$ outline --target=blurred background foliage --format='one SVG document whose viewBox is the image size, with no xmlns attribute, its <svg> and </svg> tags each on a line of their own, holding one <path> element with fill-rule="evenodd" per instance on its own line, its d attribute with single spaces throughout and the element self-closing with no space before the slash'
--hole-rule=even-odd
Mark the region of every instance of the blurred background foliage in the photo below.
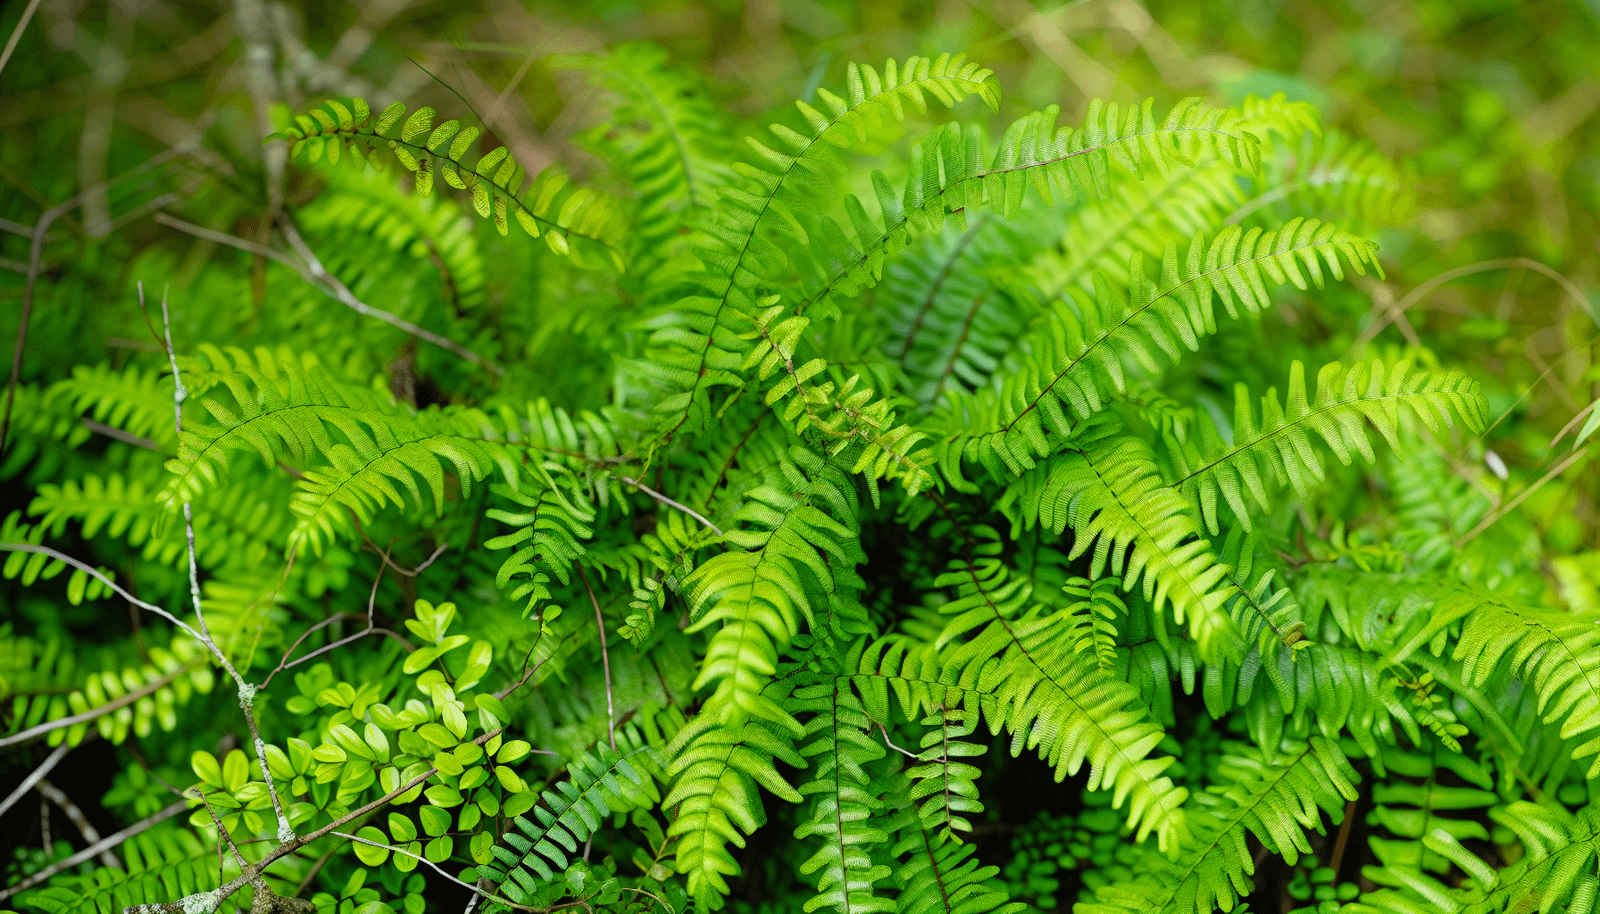
<svg viewBox="0 0 1600 914">
<path fill-rule="evenodd" d="M 1497 424 L 1487 437 L 1489 467 L 1505 485 L 1485 494 L 1497 510 L 1518 498 L 1525 522 L 1500 531 L 1564 557 L 1546 573 L 1575 607 L 1600 605 L 1600 518 L 1595 511 L 1599 474 L 1567 471 L 1565 447 L 1599 394 L 1600 256 L 1600 3 L 1595 0 L 1239 0 L 1230 4 L 1120 0 L 1035 4 L 1019 0 L 873 0 L 699 0 L 695 2 L 264 2 L 260 0 L 11 0 L 0 7 L 0 37 L 24 27 L 0 78 L 0 339 L 14 340 L 36 241 L 40 275 L 19 380 L 42 385 L 61 379 L 73 365 L 119 361 L 151 344 L 134 300 L 134 282 L 162 276 L 187 295 L 208 295 L 203 267 L 223 249 L 157 221 L 171 211 L 246 238 L 266 238 L 263 170 L 274 167 L 255 103 L 265 99 L 277 123 L 331 95 L 473 113 L 531 171 L 559 160 L 583 182 L 604 187 L 608 178 L 584 148 L 618 129 L 592 80 L 560 65 L 562 56 L 645 40 L 665 48 L 748 133 L 784 103 L 839 75 L 844 63 L 960 50 L 997 73 L 1005 117 L 1055 102 L 1074 123 L 1092 97 L 1128 102 L 1152 95 L 1165 104 L 1193 94 L 1228 103 L 1277 92 L 1316 104 L 1329 128 L 1364 139 L 1407 171 L 1416 203 L 1408 224 L 1379 233 L 1386 276 L 1354 280 L 1369 307 L 1355 323 L 1304 329 L 1339 350 L 1369 339 L 1428 345 L 1443 364 L 1465 367 L 1485 386 Z M 979 826 L 980 853 L 1012 882 L 1016 896 L 1053 908 L 1064 860 L 1096 859 L 1107 824 L 1093 807 L 1035 820 L 1038 799 L 1007 792 L 1001 764 L 985 771 L 992 821 Z M 237 303 L 235 327 L 187 326 L 178 311 L 173 332 L 186 339 L 244 340 L 311 307 L 312 293 L 269 291 L 267 264 L 257 259 L 251 300 Z M 447 398 L 460 364 L 420 351 L 413 400 Z M 793 876 L 788 861 L 755 861 L 738 895 L 754 910 Z M 1315 859 L 1263 885 L 1282 899 L 1310 897 L 1319 875 Z M 577 393 L 595 387 L 560 361 L 545 366 L 552 386 Z M 308 171 L 286 184 L 290 203 L 312 201 L 326 175 Z M 337 313 L 354 335 L 392 332 Z M 27 504 L 21 489 L 0 497 L 0 516 Z M 0 479 L 38 456 L 12 450 Z M 518 258 L 491 257 L 495 270 L 529 270 Z M 6 834 L 3 853 L 38 836 Z M 491 255 L 515 244 L 485 235 Z M 492 296 L 509 284 L 487 281 L 477 293 Z M 52 212 L 82 194 L 82 208 Z"/>
</svg>

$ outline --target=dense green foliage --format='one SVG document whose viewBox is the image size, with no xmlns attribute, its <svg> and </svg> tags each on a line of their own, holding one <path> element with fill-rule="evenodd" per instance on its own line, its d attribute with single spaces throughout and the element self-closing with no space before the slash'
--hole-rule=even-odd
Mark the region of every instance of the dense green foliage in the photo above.
<svg viewBox="0 0 1600 914">
<path fill-rule="evenodd" d="M 573 37 L 534 49 L 451 35 L 428 74 L 374 13 L 343 32 L 309 14 L 238 0 L 224 19 L 183 2 L 154 11 L 113 1 L 89 28 L 84 10 L 43 7 L 0 77 L 0 284 L 20 362 L 6 401 L 0 643 L 0 763 L 25 801 L 4 810 L 6 906 L 42 912 L 500 910 L 1150 914 L 1241 910 L 1366 914 L 1594 911 L 1600 900 L 1600 525 L 1591 452 L 1600 444 L 1594 286 L 1596 79 L 1561 69 L 1600 29 L 1583 7 L 1546 11 L 1574 44 L 1501 46 L 1499 32 L 1533 34 L 1515 4 L 1419 4 L 1408 27 L 1502 66 L 1435 73 L 1433 108 L 1403 95 L 1401 25 L 1364 23 L 1365 5 L 1314 4 L 1212 30 L 1181 5 L 1110 2 L 1041 13 L 1003 3 L 936 15 L 833 3 L 749 8 L 413 11 L 403 28 L 439 35 L 489 14 Z M 1317 70 L 1328 19 L 1370 66 L 1358 76 Z M 703 28 L 657 42 L 617 41 L 630 17 L 659 24 L 689 12 Z M 237 35 L 221 89 L 172 78 Z M 1550 98 L 1515 127 L 1469 79 L 1497 73 L 1511 103 Z M 0 12 L 6 36 L 34 11 Z"/>
</svg>

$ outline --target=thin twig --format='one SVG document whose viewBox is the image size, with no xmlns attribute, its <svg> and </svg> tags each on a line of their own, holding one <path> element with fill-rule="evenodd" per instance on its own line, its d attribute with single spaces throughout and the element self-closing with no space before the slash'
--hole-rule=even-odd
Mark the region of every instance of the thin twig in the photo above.
<svg viewBox="0 0 1600 914">
<path fill-rule="evenodd" d="M 1540 479 L 1526 487 L 1513 498 L 1500 506 L 1454 544 L 1457 550 L 1475 538 L 1507 514 L 1518 507 L 1523 501 L 1552 479 L 1561 474 L 1574 463 L 1588 454 L 1588 448 L 1571 453 L 1559 463 L 1553 467 Z"/>
<path fill-rule="evenodd" d="M 381 848 L 396 854 L 412 858 L 429 866 L 449 881 L 464 887 L 477 894 L 520 911 L 534 911 L 538 909 L 521 905 L 492 893 L 483 891 L 475 886 L 460 879 L 447 872 L 432 861 L 403 849 L 342 832 L 332 832 L 332 834 L 371 846 Z"/>
<path fill-rule="evenodd" d="M 9 38 L 3 51 L 0 51 L 0 72 L 2 72 L 16 48 L 24 31 L 40 5 L 41 0 L 31 0 Z"/>
<path fill-rule="evenodd" d="M 35 785 L 43 779 L 62 759 L 71 747 L 63 743 L 48 756 L 35 769 L 0 805 L 1 816 Z"/>
<path fill-rule="evenodd" d="M 36 283 L 42 264 L 42 251 L 46 233 L 55 221 L 78 206 L 90 192 L 109 189 L 187 153 L 192 143 L 185 143 L 159 153 L 116 178 L 91 188 L 86 188 L 73 197 L 46 210 L 32 229 L 29 260 L 25 282 L 20 319 L 14 346 L 13 358 L 5 400 L 4 417 L 0 422 L 0 454 L 4 453 L 8 442 L 16 387 L 19 381 L 22 360 L 26 345 Z"/>
<path fill-rule="evenodd" d="M 220 838 L 225 841 L 242 871 L 248 864 L 241 855 L 230 834 L 212 807 L 207 796 L 198 787 L 191 788 L 188 795 L 200 799 L 218 830 Z M 219 869 L 221 864 L 219 846 Z"/>
<path fill-rule="evenodd" d="M 154 218 L 159 223 L 203 239 L 212 241 L 262 256 L 293 269 L 306 281 L 336 300 L 363 315 L 380 320 L 408 334 L 445 349 L 462 358 L 484 367 L 496 376 L 504 376 L 504 369 L 459 344 L 390 313 L 366 304 L 358 299 L 335 277 L 325 269 L 307 247 L 301 254 L 307 258 L 307 263 L 299 262 L 280 251 L 231 235 L 202 227 L 160 211 Z M 281 225 L 293 245 L 300 235 L 286 219 Z M 296 247 L 305 246 L 302 239 Z"/>
<path fill-rule="evenodd" d="M 1556 282 L 1600 325 L 1600 315 L 1581 290 L 1568 277 L 1541 262 L 1523 256 L 1488 260 L 1466 265 L 1440 273 L 1419 285 L 1411 292 L 1391 305 L 1359 335 L 1346 354 L 1346 359 L 1371 340 L 1390 323 L 1403 316 L 1407 310 L 1439 286 L 1465 276 L 1498 269 L 1529 269 L 1542 274 Z"/>
<path fill-rule="evenodd" d="M 600 606 L 587 576 L 581 564 L 576 566 L 594 608 L 602 653 L 609 739 L 612 750 L 616 751 L 614 701 L 604 621 Z"/>
<path fill-rule="evenodd" d="M 47 780 L 40 780 L 38 786 L 40 794 L 61 809 L 78 830 L 87 843 L 96 844 L 101 840 L 101 836 L 79 807 L 62 791 Z M 102 866 L 120 869 L 123 863 L 107 848 L 98 855 L 98 859 Z"/>
<path fill-rule="evenodd" d="M 286 216 L 280 221 L 285 238 L 306 263 L 312 275 L 333 292 L 336 299 L 359 313 L 381 320 L 483 367 L 497 377 L 505 376 L 504 369 L 455 342 L 388 313 L 372 307 L 360 301 L 338 278 L 326 269 L 303 239 L 291 220 Z"/>
<path fill-rule="evenodd" d="M 250 731 L 259 765 L 276 815 L 279 841 L 293 840 L 294 831 L 276 791 L 275 781 L 269 769 L 266 750 L 252 707 L 257 688 L 247 683 L 212 637 L 204 616 L 199 582 L 192 507 L 186 500 L 182 506 L 185 526 L 190 594 L 203 639 L 235 682 L 238 689 L 238 702 Z M 182 437 L 181 405 L 188 395 L 176 360 L 172 337 L 167 294 L 164 288 L 161 305 L 163 321 L 164 344 L 168 355 L 174 382 L 173 400 L 176 432 Z M 141 309 L 145 306 L 141 281 L 138 286 Z"/>
<path fill-rule="evenodd" d="M 367 626 L 364 630 L 326 645 L 292 662 L 288 659 L 302 642 L 313 633 L 352 613 L 341 613 L 328 617 L 305 631 L 286 651 L 278 667 L 273 670 L 259 688 L 265 688 L 278 672 L 291 668 L 370 634 L 381 633 L 388 634 L 403 645 L 410 647 L 409 643 L 392 632 L 376 628 L 373 617 L 376 593 L 386 567 L 391 567 L 387 553 L 381 553 L 384 563 L 380 565 L 370 592 L 366 615 Z M 442 545 L 416 573 L 418 573 L 445 549 Z"/>
<path fill-rule="evenodd" d="M 58 873 L 76 866 L 97 856 L 102 852 L 118 846 L 133 837 L 187 809 L 188 802 L 180 799 L 145 819 L 111 835 L 77 853 L 42 870 L 0 892 L 0 902 L 46 881 Z"/>
<path fill-rule="evenodd" d="M 881 723 L 878 726 L 882 734 L 883 740 L 888 747 L 906 756 L 915 760 L 921 758 L 916 754 L 911 752 L 893 743 L 890 739 L 887 729 Z"/>
<path fill-rule="evenodd" d="M 645 493 L 661 503 L 686 513 L 714 532 L 720 537 L 725 535 L 723 531 L 713 523 L 695 510 L 674 500 L 639 481 L 626 476 L 618 476 L 619 480 Z"/>
<path fill-rule="evenodd" d="M 134 435 L 116 427 L 107 425 L 84 417 L 81 421 L 84 428 L 93 433 L 100 434 L 137 447 L 150 450 L 160 450 L 159 445 L 152 439 Z"/>
</svg>

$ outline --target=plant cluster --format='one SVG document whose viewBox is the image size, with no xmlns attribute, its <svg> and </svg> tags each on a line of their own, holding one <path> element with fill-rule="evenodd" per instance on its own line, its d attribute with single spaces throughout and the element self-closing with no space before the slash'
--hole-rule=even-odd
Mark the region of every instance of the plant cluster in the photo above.
<svg viewBox="0 0 1600 914">
<path fill-rule="evenodd" d="M 499 140 L 482 120 L 346 92 L 297 110 L 274 106 L 262 164 L 200 144 L 182 153 L 220 208 L 160 202 L 163 242 L 127 255 L 110 241 L 85 242 L 81 263 L 45 270 L 39 253 L 56 211 L 39 218 L 18 263 L 19 338 L 73 353 L 69 365 L 33 366 L 8 389 L 0 474 L 14 493 L 0 532 L 7 615 L 0 633 L 0 746 L 42 792 L 67 753 L 95 752 L 113 785 L 101 804 L 132 831 L 8 859 L 4 902 L 31 911 L 398 913 L 440 909 L 790 912 L 1201 914 L 1246 906 L 1323 913 L 1593 912 L 1600 893 L 1600 609 L 1594 527 L 1537 525 L 1559 503 L 1544 482 L 1588 466 L 1600 410 L 1577 403 L 1540 471 L 1512 483 L 1492 437 L 1520 401 L 1471 362 L 1437 351 L 1372 297 L 1415 210 L 1407 170 L 1279 92 L 1220 106 L 1197 98 L 1006 109 L 996 73 L 959 53 L 846 63 L 748 137 L 703 78 L 649 44 L 547 61 L 591 88 L 607 112 L 575 142 L 597 165 L 578 181 Z M 105 359 L 73 340 L 75 314 L 127 333 Z M 127 257 L 116 281 L 95 274 L 96 258 Z"/>
</svg>

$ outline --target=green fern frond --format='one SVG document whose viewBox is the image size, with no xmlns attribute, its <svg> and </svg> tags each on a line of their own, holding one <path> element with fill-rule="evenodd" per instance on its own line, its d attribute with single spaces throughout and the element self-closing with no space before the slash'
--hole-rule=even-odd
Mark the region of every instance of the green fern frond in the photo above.
<svg viewBox="0 0 1600 914">
<path fill-rule="evenodd" d="M 972 832 L 972 823 L 963 815 L 980 813 L 984 807 L 978 796 L 976 780 L 981 773 L 975 765 L 958 760 L 983 755 L 988 747 L 963 740 L 976 730 L 977 714 L 946 710 L 923 719 L 922 726 L 930 728 L 921 739 L 921 750 L 916 757 L 916 764 L 907 772 L 913 783 L 908 799 L 919 804 L 918 811 L 924 829 L 936 833 L 940 838 L 959 840 L 958 832 Z"/>
<path fill-rule="evenodd" d="M 1523 855 L 1501 870 L 1493 867 L 1445 830 L 1432 831 L 1422 840 L 1429 850 L 1445 858 L 1468 877 L 1454 887 L 1428 874 L 1368 866 L 1363 872 L 1388 886 L 1366 894 L 1343 909 L 1354 914 L 1496 914 L 1509 911 L 1565 911 L 1574 914 L 1593 914 L 1600 880 L 1596 875 L 1596 858 L 1600 856 L 1600 813 L 1592 804 L 1574 814 L 1554 804 L 1542 804 L 1518 800 L 1491 810 L 1488 816 L 1511 832 L 1524 848 Z"/>
<path fill-rule="evenodd" d="M 893 876 L 902 889 L 896 899 L 896 914 L 1019 914 L 1028 908 L 1023 902 L 1012 901 L 995 884 L 998 867 L 981 865 L 976 856 L 976 845 L 941 836 L 925 827 L 916 814 L 906 813 L 901 818 L 905 824 L 891 852 L 902 861 Z"/>
<path fill-rule="evenodd" d="M 1243 495 L 1247 490 L 1264 509 L 1267 505 L 1268 482 L 1287 481 L 1302 498 L 1325 474 L 1311 443 L 1314 431 L 1346 466 L 1357 452 L 1370 464 L 1376 460 L 1366 431 L 1369 422 L 1395 450 L 1399 451 L 1399 421 L 1403 412 L 1416 416 L 1431 432 L 1452 425 L 1454 413 L 1469 432 L 1481 432 L 1488 422 L 1488 405 L 1477 383 L 1456 372 L 1439 373 L 1413 372 L 1406 361 L 1387 368 L 1382 361 L 1353 363 L 1348 368 L 1335 361 L 1319 369 L 1313 394 L 1308 399 L 1302 363 L 1291 363 L 1285 404 L 1279 402 L 1275 388 L 1262 395 L 1260 415 L 1252 408 L 1247 387 L 1235 384 L 1235 412 L 1231 447 L 1208 421 L 1195 422 L 1195 435 L 1169 443 L 1175 485 L 1195 500 L 1210 532 L 1218 533 L 1218 496 L 1222 497 L 1247 531 L 1252 525 Z"/>
<path fill-rule="evenodd" d="M 1528 685 L 1538 696 L 1537 709 L 1547 724 L 1561 720 L 1560 736 L 1563 741 L 1588 737 L 1572 749 L 1572 757 L 1579 760 L 1600 754 L 1600 709 L 1600 617 L 1535 610 L 1485 594 L 1466 620 L 1452 657 L 1460 663 L 1463 682 L 1474 689 L 1483 687 L 1503 662 L 1509 673 Z M 1600 777 L 1600 756 L 1589 767 L 1587 778 Z"/>
<path fill-rule="evenodd" d="M 170 453 L 175 437 L 172 407 L 173 398 L 171 377 L 165 373 L 145 370 L 134 364 L 118 370 L 106 364 L 73 366 L 72 376 L 53 384 L 48 395 L 70 402 L 73 409 L 98 422 L 155 443 L 160 450 Z"/>
<path fill-rule="evenodd" d="M 478 312 L 486 304 L 488 267 L 469 220 L 453 205 L 444 205 L 439 198 L 409 195 L 386 178 L 370 173 L 353 174 L 347 170 L 326 169 L 326 177 L 334 191 L 320 196 L 296 215 L 304 230 L 338 237 L 347 243 L 353 233 L 369 235 L 391 250 L 400 251 L 417 260 L 427 261 L 438 273 L 442 295 L 453 313 Z"/>
<path fill-rule="evenodd" d="M 1391 226 L 1400 224 L 1415 206 L 1415 194 L 1400 168 L 1370 145 L 1334 130 L 1323 134 L 1307 132 L 1298 137 L 1298 142 L 1288 143 L 1280 154 L 1265 156 L 1262 185 L 1266 189 L 1239 204 L 1229 216 L 1229 222 L 1241 222 L 1273 212 L 1280 219 L 1291 215 L 1350 221 L 1363 225 Z"/>
<path fill-rule="evenodd" d="M 1062 589 L 1072 601 L 1066 610 L 1072 616 L 1070 636 L 1075 641 L 1075 651 L 1079 653 L 1092 652 L 1102 671 L 1109 672 L 1115 660 L 1118 633 L 1116 621 L 1128 615 L 1127 605 L 1115 594 L 1121 582 L 1118 578 L 1109 577 L 1093 580 L 1075 577 L 1070 579 Z"/>
<path fill-rule="evenodd" d="M 570 253 L 569 238 L 583 239 L 604 247 L 619 270 L 624 265 L 622 239 L 626 226 L 624 217 L 610 201 L 584 188 L 561 196 L 566 178 L 550 167 L 539 173 L 523 191 L 524 170 L 503 146 L 480 155 L 471 166 L 465 160 L 482 131 L 453 120 L 434 126 L 434 109 L 424 107 L 406 116 L 406 105 L 397 102 L 375 115 L 362 98 L 354 98 L 348 108 L 336 99 L 295 118 L 295 125 L 283 131 L 293 156 L 303 153 L 312 164 L 325 157 L 334 165 L 345 155 L 357 169 L 374 163 L 380 146 L 386 146 L 401 164 L 416 175 L 416 192 L 422 196 L 430 195 L 436 174 L 452 187 L 469 193 L 478 215 L 491 219 L 502 236 L 509 232 L 509 214 L 530 237 L 543 237 L 553 252 L 562 256 Z"/>
<path fill-rule="evenodd" d="M 890 867 L 873 859 L 873 849 L 886 843 L 888 835 L 876 820 L 884 805 L 868 766 L 885 756 L 884 748 L 871 737 L 872 724 L 846 679 L 827 678 L 795 689 L 791 700 L 796 710 L 816 712 L 805 727 L 800 754 L 814 762 L 807 781 L 800 786 L 800 795 L 815 797 L 810 811 L 793 833 L 799 839 L 820 838 L 820 847 L 797 868 L 800 873 L 815 880 L 817 894 L 805 903 L 808 911 L 828 906 L 842 914 L 869 914 L 894 911 L 893 899 L 879 893 L 875 884 L 889 877 Z"/>
<path fill-rule="evenodd" d="M 1138 438 L 1097 430 L 1079 439 L 1074 450 L 1058 455 L 1007 488 L 999 504 L 1019 529 L 1039 525 L 1058 534 L 1070 526 L 1075 535 L 1069 557 L 1076 558 L 1093 547 L 1090 578 L 1108 574 L 1120 578 L 1125 589 L 1131 590 L 1142 581 L 1144 598 L 1159 612 L 1170 602 L 1176 621 L 1187 624 L 1203 655 L 1213 658 L 1229 655 L 1238 649 L 1242 635 L 1224 608 L 1233 593 L 1226 566 L 1217 561 L 1183 497 L 1162 484 L 1150 447 Z"/>
<path fill-rule="evenodd" d="M 1250 877 L 1256 869 L 1248 839 L 1254 837 L 1265 851 L 1282 856 L 1290 865 L 1312 849 L 1305 836 L 1307 830 L 1323 831 L 1320 813 L 1326 812 L 1335 825 L 1342 821 L 1345 803 L 1358 797 L 1353 781 L 1359 778 L 1333 740 L 1314 736 L 1309 743 L 1287 744 L 1279 751 L 1234 744 L 1218 765 L 1218 785 L 1193 799 L 1190 819 L 1196 838 L 1175 861 L 1146 849 L 1139 853 L 1134 879 L 1099 888 L 1076 909 L 1083 914 L 1209 914 L 1213 909 L 1229 910 L 1254 887 Z"/>
<path fill-rule="evenodd" d="M 436 510 L 442 511 L 446 498 L 445 470 L 450 469 L 464 491 L 496 470 L 513 486 L 520 477 L 516 461 L 504 445 L 503 436 L 483 414 L 470 411 L 410 411 L 369 391 L 337 383 L 321 369 L 283 362 L 266 372 L 238 352 L 234 371 L 223 374 L 218 381 L 232 393 L 233 407 L 209 398 L 204 404 L 217 424 L 185 428 L 176 458 L 167 464 L 174 477 L 157 498 L 169 513 L 219 483 L 228 472 L 232 450 L 254 450 L 269 467 L 284 461 L 305 465 L 320 458 L 325 466 L 307 466 L 290 502 L 297 522 L 287 541 L 292 550 L 304 545 L 319 553 L 331 539 L 354 534 L 352 516 L 365 523 L 387 503 L 425 505 L 421 478 Z"/>
<path fill-rule="evenodd" d="M 1149 757 L 1163 736 L 1130 685 L 1100 674 L 1097 662 L 1080 655 L 1063 614 L 1030 609 L 1031 591 L 1025 579 L 1011 575 L 999 557 L 1001 545 L 996 531 L 976 525 L 966 529 L 969 536 L 983 537 L 934 584 L 955 587 L 956 598 L 939 608 L 947 620 L 935 643 L 921 647 L 896 636 L 878 642 L 863 655 L 857 682 L 870 715 L 884 715 L 891 688 L 908 716 L 942 708 L 964 708 L 968 714 L 981 713 L 992 729 L 1012 732 L 1012 754 L 1035 748 L 1054 769 L 1058 780 L 1076 772 L 1086 760 L 1091 766 L 1089 789 L 1113 789 L 1115 805 L 1129 800 L 1128 823 L 1140 840 L 1155 831 L 1163 848 L 1177 847 L 1185 837 L 1182 803 L 1188 792 L 1160 774 L 1173 760 Z"/>
<path fill-rule="evenodd" d="M 24 895 L 21 902 L 49 914 L 75 914 L 119 910 L 138 905 L 167 903 L 173 898 L 208 892 L 218 883 L 218 868 L 214 846 L 209 846 L 190 831 L 164 829 L 137 836 L 125 845 L 127 870 L 103 866 L 90 874 Z"/>
<path fill-rule="evenodd" d="M 590 754 L 571 763 L 567 768 L 568 778 L 546 789 L 528 815 L 516 816 L 513 828 L 503 834 L 504 846 L 495 844 L 492 860 L 481 867 L 480 873 L 500 888 L 513 903 L 528 904 L 537 898 L 541 883 L 555 882 L 573 859 L 581 859 L 581 848 L 599 828 L 603 819 L 632 805 L 626 798 L 643 780 L 628 758 L 600 744 Z"/>
<path fill-rule="evenodd" d="M 989 71 L 966 61 L 963 55 L 943 55 L 934 60 L 912 57 L 901 64 L 890 59 L 881 75 L 870 66 L 849 65 L 847 99 L 821 89 L 817 95 L 826 113 L 802 101 L 795 103 L 806 125 L 803 133 L 782 125 L 771 126 L 772 140 L 748 139 L 758 161 L 734 167 L 743 181 L 723 189 L 716 223 L 709 230 L 708 246 L 697 251 L 704 268 L 691 276 L 698 292 L 677 302 L 660 319 L 650 341 L 650 358 L 636 365 L 663 390 L 654 408 L 663 440 L 669 440 L 692 419 L 697 427 L 706 417 L 704 398 L 713 387 L 743 385 L 737 370 L 744 357 L 737 335 L 747 330 L 758 308 L 770 307 L 759 288 L 789 264 L 784 248 L 803 248 L 813 240 L 796 215 L 814 213 L 835 170 L 838 151 L 865 139 L 868 129 L 887 115 L 903 121 L 908 102 L 921 112 L 927 109 L 926 94 L 949 106 L 972 94 L 997 107 L 1000 95 Z"/>
<path fill-rule="evenodd" d="M 1180 345 L 1197 351 L 1200 338 L 1215 332 L 1214 299 L 1220 298 L 1230 317 L 1238 317 L 1238 304 L 1254 315 L 1271 305 L 1267 284 L 1323 285 L 1325 272 L 1342 279 L 1341 256 L 1356 272 L 1379 268 L 1372 243 L 1315 220 L 1292 220 L 1274 232 L 1234 227 L 1218 233 L 1209 243 L 1197 234 L 1180 264 L 1177 245 L 1168 245 L 1157 280 L 1145 275 L 1142 259 L 1136 256 L 1129 266 L 1128 298 L 1123 298 L 1101 280 L 1093 298 L 1073 289 L 1073 308 L 1064 303 L 1054 309 L 1045 327 L 1028 339 L 1030 351 L 1021 371 L 997 389 L 957 398 L 935 418 L 945 432 L 937 446 L 944 477 L 960 489 L 971 488 L 960 472 L 963 461 L 977 462 L 1001 481 L 1028 470 L 1039 458 L 1054 452 L 1047 435 L 1068 436 L 1073 425 L 1068 415 L 1085 418 L 1101 411 L 1112 394 L 1125 389 L 1125 359 L 1131 359 L 1153 375 L 1160 372 L 1158 352 L 1174 363 L 1180 356 Z"/>
<path fill-rule="evenodd" d="M 183 528 L 168 524 L 158 536 L 163 511 L 145 482 L 115 473 L 103 478 L 93 474 L 57 485 L 41 484 L 28 512 L 58 536 L 70 519 L 81 522 L 80 536 L 88 540 L 102 534 L 141 549 L 141 558 L 176 568 L 186 567 L 187 543 Z M 285 475 L 260 473 L 248 486 L 226 487 L 208 492 L 201 511 L 195 515 L 196 557 L 202 568 L 217 568 L 227 565 L 254 565 L 267 561 L 271 554 L 283 551 L 292 528 L 292 517 L 282 512 L 291 491 Z"/>
<path fill-rule="evenodd" d="M 767 821 L 758 787 L 796 804 L 803 798 L 776 770 L 775 759 L 801 769 L 807 764 L 791 745 L 792 733 L 777 731 L 754 717 L 734 726 L 721 725 L 701 713 L 679 732 L 666 752 L 673 760 L 667 773 L 677 780 L 661 806 L 676 811 L 667 835 L 677 839 L 676 862 L 678 871 L 688 876 L 688 891 L 699 906 L 710 911 L 721 907 L 729 889 L 726 878 L 741 871 L 727 845 L 745 846 L 745 838 Z"/>
<path fill-rule="evenodd" d="M 793 453 L 794 461 L 773 474 L 768 484 L 746 494 L 746 504 L 733 519 L 741 526 L 728 530 L 725 539 L 738 549 L 717 554 L 698 566 L 682 585 L 693 621 L 688 631 L 699 631 L 721 623 L 708 644 L 695 687 L 717 686 L 700 713 L 731 727 L 750 715 L 799 735 L 800 728 L 789 711 L 762 695 L 782 653 L 802 627 L 815 628 L 820 614 L 832 612 L 840 576 L 850 575 L 860 556 L 852 530 L 834 518 L 854 516 L 854 491 L 840 470 L 797 448 Z"/>
<path fill-rule="evenodd" d="M 1128 107 L 1092 100 L 1082 128 L 1056 127 L 1059 108 L 1050 106 L 1015 120 L 998 140 L 992 157 L 984 155 L 982 131 L 953 122 L 938 129 L 909 157 L 910 172 L 903 195 L 896 196 L 886 176 L 875 172 L 873 183 L 881 220 L 874 220 L 854 195 L 844 198 L 854 237 L 824 217 L 807 236 L 801 272 L 811 274 L 799 312 L 838 293 L 850 295 L 879 281 L 886 258 L 906 246 L 910 231 L 939 231 L 949 217 L 964 231 L 969 215 L 989 208 L 1007 220 L 1017 219 L 1031 187 L 1047 207 L 1058 193 L 1070 204 L 1079 193 L 1102 198 L 1112 194 L 1111 163 L 1141 178 L 1148 167 L 1166 176 L 1175 166 L 1192 167 L 1202 159 L 1217 159 L 1252 172 L 1259 166 L 1259 143 L 1234 110 L 1204 106 L 1192 98 L 1179 103 L 1158 123 L 1153 114 L 1153 99 Z"/>
<path fill-rule="evenodd" d="M 485 548 L 493 550 L 515 549 L 502 563 L 495 583 L 512 601 L 523 601 L 523 615 L 551 622 L 556 616 L 539 608 L 553 595 L 548 588 L 552 573 L 564 585 L 570 582 L 572 565 L 586 552 L 582 541 L 591 537 L 595 511 L 581 492 L 564 492 L 560 486 L 550 484 L 536 492 L 522 491 L 503 484 L 491 487 L 494 494 L 522 508 L 519 512 L 493 507 L 486 512 L 487 517 L 515 527 L 515 531 L 486 541 Z"/>
<path fill-rule="evenodd" d="M 585 144 L 610 156 L 635 194 L 636 210 L 631 231 L 638 239 L 638 255 L 657 262 L 667 259 L 667 248 L 676 236 L 714 202 L 716 191 L 734 177 L 727 165 L 731 151 L 727 119 L 703 85 L 684 70 L 669 63 L 668 56 L 660 47 L 642 42 L 615 46 L 606 56 L 590 55 L 558 58 L 556 65 L 588 71 L 619 99 L 606 122 L 593 130 Z"/>
</svg>

